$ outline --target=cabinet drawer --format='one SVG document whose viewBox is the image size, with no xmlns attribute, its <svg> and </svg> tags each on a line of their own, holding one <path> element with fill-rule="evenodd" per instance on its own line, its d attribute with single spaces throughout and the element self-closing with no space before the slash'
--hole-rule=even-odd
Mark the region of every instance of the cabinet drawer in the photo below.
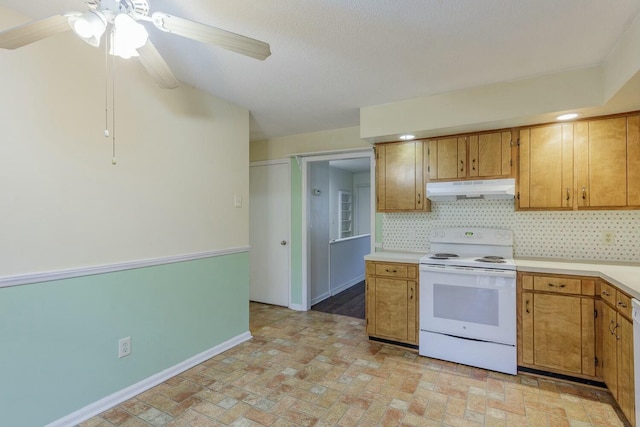
<svg viewBox="0 0 640 427">
<path fill-rule="evenodd" d="M 619 291 L 616 291 L 616 308 L 618 311 L 629 319 L 631 319 L 632 313 L 631 298 L 624 294 Z"/>
<path fill-rule="evenodd" d="M 617 292 L 615 288 L 607 283 L 600 281 L 600 294 L 601 298 L 616 308 L 616 294 Z"/>
<path fill-rule="evenodd" d="M 569 294 L 581 294 L 581 279 L 575 279 L 565 278 L 546 276 L 534 276 L 533 280 L 534 290 L 541 291 Z"/>
<path fill-rule="evenodd" d="M 408 278 L 408 266 L 399 264 L 390 264 L 376 263 L 375 268 L 375 275 L 379 276 L 383 276 L 403 278 Z"/>
</svg>

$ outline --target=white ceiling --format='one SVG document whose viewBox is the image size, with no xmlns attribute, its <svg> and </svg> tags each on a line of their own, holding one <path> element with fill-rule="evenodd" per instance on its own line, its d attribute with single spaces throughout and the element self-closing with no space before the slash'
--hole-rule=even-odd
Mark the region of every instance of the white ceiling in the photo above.
<svg viewBox="0 0 640 427">
<path fill-rule="evenodd" d="M 359 125 L 359 108 L 435 94 L 592 66 L 603 62 L 631 23 L 640 13 L 640 0 L 459 0 L 194 0 L 190 1 L 150 0 L 151 9 L 194 20 L 268 42 L 273 54 L 264 62 L 162 32 L 150 27 L 151 38 L 180 81 L 247 108 L 251 111 L 251 140 Z M 0 4 L 36 19 L 71 10 L 86 10 L 82 0 L 0 0 Z"/>
</svg>

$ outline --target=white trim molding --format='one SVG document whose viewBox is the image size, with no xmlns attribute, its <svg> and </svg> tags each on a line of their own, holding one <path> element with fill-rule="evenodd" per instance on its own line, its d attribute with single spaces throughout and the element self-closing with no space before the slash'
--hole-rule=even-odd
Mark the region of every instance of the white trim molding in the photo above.
<svg viewBox="0 0 640 427">
<path fill-rule="evenodd" d="M 302 304 L 295 304 L 291 303 L 288 308 L 295 311 L 306 311 L 303 306 Z"/>
<path fill-rule="evenodd" d="M 68 427 L 75 426 L 143 392 L 148 390 L 177 375 L 223 352 L 251 339 L 252 337 L 251 333 L 247 331 L 197 355 L 128 387 L 103 398 L 47 425 L 44 427 Z"/>
<path fill-rule="evenodd" d="M 102 274 L 133 269 L 148 267 L 195 260 L 241 253 L 250 251 L 248 246 L 246 247 L 241 247 L 178 255 L 149 259 L 129 261 L 125 262 L 98 266 L 85 267 L 44 272 L 32 273 L 12 276 L 0 277 L 0 288 L 30 284 L 86 276 Z"/>
</svg>

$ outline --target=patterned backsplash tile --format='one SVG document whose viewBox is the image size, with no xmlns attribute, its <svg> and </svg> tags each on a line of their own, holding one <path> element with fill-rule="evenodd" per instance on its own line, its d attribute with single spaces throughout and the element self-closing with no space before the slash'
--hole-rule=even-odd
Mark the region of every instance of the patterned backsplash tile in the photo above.
<svg viewBox="0 0 640 427">
<path fill-rule="evenodd" d="M 506 228 L 514 231 L 514 251 L 516 257 L 534 257 L 579 260 L 630 262 L 640 262 L 640 210 L 592 211 L 515 211 L 513 201 L 460 200 L 453 202 L 442 202 L 432 203 L 432 213 L 385 213 L 382 218 L 383 246 L 385 250 L 428 251 L 430 229 L 436 227 L 463 227 L 467 226 L 491 228 Z M 605 244 L 603 235 L 613 233 L 613 244 Z"/>
</svg>

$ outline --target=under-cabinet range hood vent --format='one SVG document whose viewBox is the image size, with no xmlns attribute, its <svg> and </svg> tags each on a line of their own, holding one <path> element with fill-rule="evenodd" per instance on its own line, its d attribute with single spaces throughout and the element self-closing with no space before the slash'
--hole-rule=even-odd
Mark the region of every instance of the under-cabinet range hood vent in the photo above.
<svg viewBox="0 0 640 427">
<path fill-rule="evenodd" d="M 514 199 L 515 193 L 515 179 L 511 178 L 507 179 L 478 180 L 443 182 L 428 182 L 426 185 L 426 197 L 432 201 L 452 201 L 464 199 Z"/>
</svg>

